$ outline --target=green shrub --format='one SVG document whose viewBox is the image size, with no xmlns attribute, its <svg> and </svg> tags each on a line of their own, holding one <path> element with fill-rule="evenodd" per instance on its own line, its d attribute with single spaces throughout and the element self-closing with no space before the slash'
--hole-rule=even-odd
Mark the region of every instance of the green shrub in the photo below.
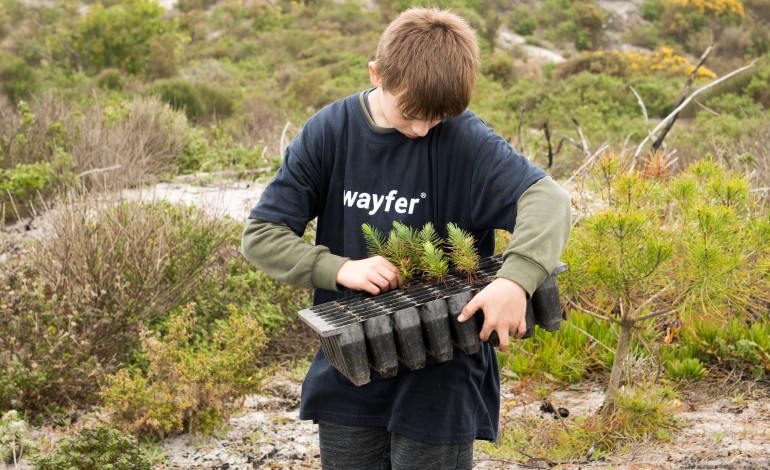
<svg viewBox="0 0 770 470">
<path fill-rule="evenodd" d="M 70 132 L 63 122 L 67 119 L 60 107 L 47 99 L 36 103 L 34 111 L 25 101 L 19 101 L 18 110 L 11 111 L 8 120 L 0 120 L 0 191 L 0 222 L 27 216 L 46 205 L 48 199 L 60 189 L 72 184 L 75 179 L 72 173 L 73 164 L 67 148 L 71 146 Z"/>
<path fill-rule="evenodd" d="M 234 110 L 234 101 L 228 93 L 224 92 L 217 88 L 201 83 L 196 86 L 202 105 L 204 117 L 208 120 L 218 121 L 223 120 L 231 116 Z"/>
<path fill-rule="evenodd" d="M 577 26 L 575 41 L 575 45 L 578 50 L 593 50 L 601 47 L 604 40 L 604 32 L 603 28 L 606 20 L 606 15 L 597 5 L 592 2 L 586 2 L 581 1 L 573 3 L 573 7 L 575 11 L 575 22 Z"/>
<path fill-rule="evenodd" d="M 484 62 L 483 69 L 483 73 L 489 76 L 494 80 L 506 86 L 510 85 L 517 77 L 516 67 L 513 59 L 510 55 L 504 52 L 499 52 L 492 55 Z"/>
<path fill-rule="evenodd" d="M 72 37 L 72 46 L 76 55 L 75 69 L 84 69 L 93 75 L 108 67 L 114 67 L 132 74 L 141 74 L 148 70 L 148 59 L 151 55 L 153 40 L 167 33 L 174 34 L 177 27 L 175 22 L 168 21 L 162 18 L 164 11 L 156 0 L 129 0 L 105 8 L 101 3 L 96 3 L 89 8 L 88 12 L 82 19 Z"/>
<path fill-rule="evenodd" d="M 624 297 L 627 307 L 643 302 L 660 289 L 678 293 L 676 305 L 665 304 L 668 299 L 655 298 L 662 308 L 675 308 L 687 317 L 694 313 L 714 319 L 751 315 L 762 310 L 763 302 L 768 301 L 768 279 L 758 271 L 770 255 L 767 244 L 769 224 L 761 208 L 753 204 L 745 177 L 714 162 L 705 160 L 698 161 L 677 176 L 669 179 L 665 161 L 651 157 L 641 171 L 627 172 L 627 162 L 613 156 L 600 159 L 590 186 L 608 207 L 589 215 L 573 230 L 564 258 L 571 270 L 565 275 L 565 291 L 584 296 L 589 291 L 596 301 L 617 305 L 619 296 Z M 670 247 L 659 255 L 658 245 Z M 609 243 L 609 235 L 617 239 L 617 243 Z"/>
<path fill-rule="evenodd" d="M 203 115 L 205 110 L 204 105 L 199 90 L 191 83 L 185 80 L 179 79 L 172 79 L 158 82 L 147 91 L 149 95 L 156 96 L 162 101 L 168 104 L 175 109 L 184 112 L 188 119 L 195 121 Z"/>
<path fill-rule="evenodd" d="M 696 356 L 704 362 L 721 369 L 730 370 L 742 370 L 747 372 L 756 379 L 765 379 L 770 373 L 770 341 L 767 336 L 770 331 L 770 322 L 765 320 L 752 324 L 750 327 L 744 319 L 734 318 L 725 324 L 700 320 L 696 320 L 684 330 L 680 342 L 695 352 L 690 355 Z"/>
<path fill-rule="evenodd" d="M 134 439 L 117 431 L 99 426 L 95 427 L 84 427 L 73 438 L 65 438 L 50 454 L 36 458 L 33 463 L 36 470 L 59 470 L 63 469 L 80 470 L 149 470 L 153 468 L 146 456 Z"/>
<path fill-rule="evenodd" d="M 15 103 L 21 100 L 27 100 L 33 96 L 37 91 L 39 87 L 37 76 L 33 68 L 28 65 L 26 61 L 14 57 L 0 68 L 0 82 L 3 92 L 11 101 Z"/>
<path fill-rule="evenodd" d="M 97 76 L 96 81 L 97 85 L 101 88 L 109 90 L 122 90 L 125 83 L 124 73 L 117 69 L 109 68 L 104 70 Z"/>
<path fill-rule="evenodd" d="M 149 79 L 158 79 L 171 77 L 177 74 L 178 68 L 179 57 L 182 53 L 180 40 L 176 33 L 166 33 L 153 37 L 150 41 L 149 55 L 146 74 Z"/>
<path fill-rule="evenodd" d="M 693 358 L 687 358 L 683 359 L 674 359 L 666 363 L 665 367 L 669 377 L 676 382 L 684 381 L 689 382 L 695 382 L 702 379 L 707 373 L 706 369 L 699 359 Z"/>
<path fill-rule="evenodd" d="M 568 338 L 573 330 L 564 328 L 556 334 L 536 328 L 535 335 L 522 344 L 522 349 L 528 353 L 523 354 L 519 351 L 498 356 L 501 367 L 514 373 L 515 377 L 532 376 L 560 382 L 575 383 L 584 377 L 589 360 L 584 353 L 587 338 L 581 337 Z"/>
<path fill-rule="evenodd" d="M 662 0 L 644 0 L 641 7 L 641 13 L 643 18 L 648 21 L 653 22 L 659 20 L 662 14 L 663 10 Z"/>
<path fill-rule="evenodd" d="M 573 383 L 582 379 L 588 372 L 605 372 L 610 370 L 614 360 L 617 341 L 617 330 L 612 324 L 601 321 L 579 311 L 571 311 L 559 331 L 554 333 L 536 328 L 533 338 L 520 343 L 521 350 L 516 350 L 506 353 L 497 353 L 501 367 L 511 372 L 515 377 L 531 376 L 545 378 L 559 382 Z M 652 331 L 643 330 L 639 334 L 644 341 L 651 340 L 654 336 Z"/>
<path fill-rule="evenodd" d="M 232 309 L 230 317 L 219 322 L 209 339 L 195 334 L 195 318 L 200 315 L 192 304 L 171 315 L 167 333 L 161 339 L 146 335 L 143 341 L 142 362 L 147 363 L 146 368 L 123 369 L 108 377 L 105 388 L 101 392 L 105 408 L 114 424 L 127 432 L 140 436 L 164 437 L 172 433 L 186 431 L 211 433 L 227 419 L 232 411 L 232 401 L 248 393 L 256 392 L 264 372 L 260 368 L 260 355 L 266 344 L 266 339 L 259 320 L 250 314 Z"/>
<path fill-rule="evenodd" d="M 18 164 L 14 168 L 6 169 L 0 168 L 0 221 L 11 220 L 25 216 L 31 212 L 36 205 L 40 211 L 46 203 L 46 197 L 50 195 L 58 188 L 73 181 L 72 175 L 68 171 L 70 165 L 68 165 L 69 159 L 66 155 L 56 164 L 49 162 L 41 162 L 30 164 Z"/>
<path fill-rule="evenodd" d="M 537 19 L 532 11 L 532 7 L 526 4 L 522 4 L 517 6 L 509 15 L 509 20 L 512 27 L 513 31 L 522 36 L 528 36 L 533 34 L 537 27 Z"/>
<path fill-rule="evenodd" d="M 28 433 L 27 424 L 17 411 L 13 410 L 9 410 L 0 417 L 0 462 L 7 464 L 16 464 L 31 450 L 35 449 L 35 443 L 29 438 Z"/>
</svg>

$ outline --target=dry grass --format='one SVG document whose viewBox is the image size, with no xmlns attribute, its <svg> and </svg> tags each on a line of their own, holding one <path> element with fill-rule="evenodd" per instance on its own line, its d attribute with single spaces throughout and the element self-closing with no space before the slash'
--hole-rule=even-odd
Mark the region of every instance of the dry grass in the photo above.
<svg viewBox="0 0 770 470">
<path fill-rule="evenodd" d="M 106 358 L 112 349 L 121 346 L 118 356 L 128 351 L 129 344 L 120 344 L 119 338 L 126 336 L 133 337 L 142 322 L 149 324 L 166 314 L 170 310 L 187 301 L 207 272 L 216 267 L 216 260 L 225 258 L 220 252 L 227 249 L 233 228 L 227 222 L 210 218 L 199 210 L 162 203 L 123 202 L 116 205 L 99 206 L 74 196 L 48 215 L 43 239 L 33 248 L 33 256 L 42 278 L 56 292 L 84 310 L 94 312 L 78 328 L 88 330 L 88 336 L 98 340 L 92 347 L 92 352 Z"/>
<path fill-rule="evenodd" d="M 261 99 L 253 97 L 244 104 L 244 116 L 234 130 L 234 139 L 248 148 L 265 149 L 264 153 L 268 155 L 283 155 L 282 142 L 285 147 L 293 136 L 292 132 L 296 132 L 296 128 L 289 126 L 289 135 L 284 135 L 283 130 L 287 123 L 287 119 L 283 112 L 271 107 Z"/>
<path fill-rule="evenodd" d="M 81 137 L 72 150 L 73 159 L 82 182 L 89 188 L 110 189 L 132 186 L 147 180 L 148 175 L 157 175 L 175 170 L 178 159 L 185 146 L 184 136 L 187 124 L 183 116 L 174 112 L 165 104 L 154 98 L 135 98 L 128 109 L 113 111 L 118 116 L 113 116 L 106 112 L 96 108 L 84 117 L 80 125 Z"/>
</svg>

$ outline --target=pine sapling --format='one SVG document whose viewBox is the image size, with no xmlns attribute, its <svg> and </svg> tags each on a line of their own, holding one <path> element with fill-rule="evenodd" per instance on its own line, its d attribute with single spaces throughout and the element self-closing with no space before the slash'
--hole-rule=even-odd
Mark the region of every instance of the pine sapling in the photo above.
<svg viewBox="0 0 770 470">
<path fill-rule="evenodd" d="M 430 241 L 423 242 L 423 252 L 420 260 L 424 277 L 429 280 L 437 282 L 443 282 L 449 269 L 449 261 L 445 253 L 440 247 Z"/>
<path fill-rule="evenodd" d="M 414 229 L 398 221 L 393 221 L 393 228 L 390 232 L 388 238 L 385 248 L 386 258 L 393 263 L 399 271 L 401 278 L 407 282 L 417 273 L 419 259 L 415 255 L 414 243 L 416 238 Z"/>
<path fill-rule="evenodd" d="M 371 256 L 381 256 L 386 257 L 386 244 L 387 240 L 384 234 L 378 229 L 370 224 L 364 223 L 362 227 L 363 234 L 367 249 L 368 254 Z"/>
<path fill-rule="evenodd" d="M 442 239 L 436 231 L 432 223 L 428 221 L 416 235 L 416 252 L 417 258 L 421 257 L 424 247 L 425 242 L 429 242 L 433 245 L 437 247 L 442 245 L 443 241 Z"/>
<path fill-rule="evenodd" d="M 479 267 L 479 263 L 480 257 L 476 248 L 474 237 L 455 224 L 451 222 L 447 224 L 448 236 L 449 252 L 448 256 L 449 260 L 454 266 L 457 271 L 466 275 L 469 282 L 472 282 L 475 278 L 475 274 Z"/>
</svg>

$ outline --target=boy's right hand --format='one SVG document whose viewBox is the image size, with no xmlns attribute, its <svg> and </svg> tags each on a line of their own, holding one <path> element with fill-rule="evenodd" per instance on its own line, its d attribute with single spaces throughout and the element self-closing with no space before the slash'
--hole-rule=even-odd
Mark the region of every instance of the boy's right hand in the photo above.
<svg viewBox="0 0 770 470">
<path fill-rule="evenodd" d="M 355 290 L 364 291 L 374 295 L 382 294 L 390 290 L 405 286 L 403 280 L 399 277 L 397 268 L 390 262 L 382 256 L 376 256 L 360 260 L 349 260 L 343 263 L 337 273 L 336 280 L 338 284 Z"/>
</svg>

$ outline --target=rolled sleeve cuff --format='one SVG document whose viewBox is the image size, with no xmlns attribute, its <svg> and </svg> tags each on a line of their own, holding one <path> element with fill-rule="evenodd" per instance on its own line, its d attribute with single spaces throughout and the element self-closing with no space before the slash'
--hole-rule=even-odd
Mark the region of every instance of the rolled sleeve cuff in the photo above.
<svg viewBox="0 0 770 470">
<path fill-rule="evenodd" d="M 541 265 L 526 257 L 514 254 L 507 257 L 499 271 L 497 272 L 496 277 L 502 277 L 513 281 L 519 284 L 531 296 L 538 287 L 542 284 L 549 274 Z"/>
<path fill-rule="evenodd" d="M 346 262 L 349 258 L 332 254 L 327 251 L 318 255 L 312 270 L 312 282 L 314 287 L 335 291 L 341 291 L 340 287 L 336 281 L 337 273 L 344 262 Z"/>
</svg>

